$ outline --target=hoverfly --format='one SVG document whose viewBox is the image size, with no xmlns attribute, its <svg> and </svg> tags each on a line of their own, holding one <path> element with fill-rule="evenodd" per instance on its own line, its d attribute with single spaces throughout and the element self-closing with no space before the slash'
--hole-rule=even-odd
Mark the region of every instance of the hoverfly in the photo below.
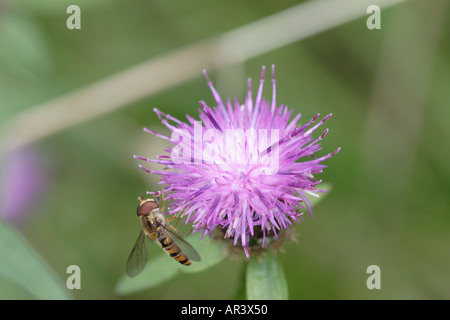
<svg viewBox="0 0 450 320">
<path fill-rule="evenodd" d="M 146 235 L 152 240 L 156 240 L 163 250 L 177 261 L 186 266 L 191 265 L 191 260 L 196 261 L 201 261 L 200 257 L 196 250 L 179 235 L 177 230 L 167 222 L 176 217 L 176 216 L 167 220 L 160 212 L 158 202 L 153 199 L 145 199 L 139 198 L 140 203 L 137 209 L 137 214 L 140 219 L 142 229 L 135 243 L 127 261 L 126 272 L 129 277 L 135 277 L 145 268 L 148 258 L 148 252 L 145 243 Z"/>
</svg>

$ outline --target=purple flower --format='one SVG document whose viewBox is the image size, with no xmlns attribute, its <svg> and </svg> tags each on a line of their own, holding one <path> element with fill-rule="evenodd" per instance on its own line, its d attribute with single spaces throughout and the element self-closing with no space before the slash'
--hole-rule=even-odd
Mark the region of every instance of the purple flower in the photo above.
<svg viewBox="0 0 450 320">
<path fill-rule="evenodd" d="M 173 147 L 166 149 L 167 154 L 158 156 L 158 159 L 148 159 L 136 155 L 135 158 L 164 165 L 169 170 L 153 171 L 141 166 L 147 172 L 161 175 L 160 183 L 165 185 L 164 190 L 170 203 L 168 213 L 182 212 L 186 223 L 193 223 L 194 231 L 200 231 L 205 235 L 216 229 L 222 230 L 225 238 L 233 238 L 234 247 L 238 244 L 238 238 L 247 256 L 249 256 L 249 247 L 259 238 L 256 242 L 260 247 L 264 247 L 267 236 L 277 238 L 279 232 L 288 230 L 293 221 L 300 221 L 303 207 L 312 215 L 309 195 L 315 196 L 324 191 L 316 188 L 321 181 L 314 179 L 314 175 L 321 172 L 325 166 L 322 162 L 337 153 L 340 149 L 320 157 L 315 157 L 315 153 L 321 150 L 320 142 L 327 133 L 327 128 L 316 140 L 312 136 L 313 132 L 329 118 L 331 113 L 316 123 L 319 114 L 303 125 L 299 125 L 300 113 L 290 121 L 292 111 L 283 105 L 277 106 L 275 85 L 274 66 L 272 66 L 273 93 L 271 102 L 265 100 L 262 96 L 265 68 L 263 66 L 259 88 L 254 101 L 252 95 L 250 78 L 248 82 L 248 92 L 244 104 L 240 104 L 236 99 L 223 102 L 205 72 L 205 76 L 217 104 L 213 109 L 200 100 L 199 122 L 187 115 L 187 122 L 183 122 L 154 108 L 154 110 L 161 121 L 171 132 L 171 136 L 166 136 L 146 128 L 144 130 L 172 143 Z"/>
<path fill-rule="evenodd" d="M 3 158 L 3 162 L 0 168 L 1 181 L 0 182 L 0 218 L 11 223 L 18 224 L 33 214 L 35 210 L 34 206 L 39 202 L 40 198 L 45 192 L 48 187 L 50 176 L 50 172 L 43 156 L 37 150 L 30 148 L 25 148 L 14 151 Z"/>
</svg>

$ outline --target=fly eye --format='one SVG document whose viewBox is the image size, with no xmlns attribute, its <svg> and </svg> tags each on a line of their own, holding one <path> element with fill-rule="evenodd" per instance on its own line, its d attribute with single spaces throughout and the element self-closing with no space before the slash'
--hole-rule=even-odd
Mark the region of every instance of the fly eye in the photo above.
<svg viewBox="0 0 450 320">
<path fill-rule="evenodd" d="M 159 208 L 159 206 L 157 202 L 151 199 L 147 199 L 138 206 L 137 211 L 137 215 L 139 216 L 143 216 L 148 214 L 153 210 Z"/>
</svg>

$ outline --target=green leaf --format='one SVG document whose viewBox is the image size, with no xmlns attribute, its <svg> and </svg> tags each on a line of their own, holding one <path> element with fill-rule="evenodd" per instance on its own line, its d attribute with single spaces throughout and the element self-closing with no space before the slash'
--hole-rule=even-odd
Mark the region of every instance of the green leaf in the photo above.
<svg viewBox="0 0 450 320">
<path fill-rule="evenodd" d="M 320 190 L 324 190 L 327 192 L 320 193 L 316 193 L 320 196 L 315 196 L 308 194 L 308 198 L 312 206 L 313 207 L 314 207 L 324 199 L 329 193 L 332 189 L 332 185 L 329 183 L 323 183 L 318 186 L 319 191 Z M 299 209 L 301 208 L 296 208 L 297 212 L 305 211 L 307 212 L 306 206 L 305 208 Z"/>
<path fill-rule="evenodd" d="M 282 267 L 278 260 L 273 254 L 266 252 L 261 258 L 257 257 L 252 258 L 247 265 L 246 284 L 247 300 L 283 300 L 288 298 L 288 288 Z"/>
<path fill-rule="evenodd" d="M 191 265 L 186 267 L 181 265 L 176 261 L 163 252 L 150 260 L 143 272 L 134 278 L 130 278 L 125 275 L 120 278 L 116 286 L 116 292 L 123 295 L 132 293 L 154 287 L 164 282 L 169 280 L 175 276 L 184 273 L 193 273 L 200 272 L 209 268 L 218 263 L 225 258 L 225 251 L 224 247 L 220 241 L 213 241 L 207 237 L 200 242 L 200 233 L 196 233 L 188 238 L 188 242 L 197 250 L 201 258 L 200 262 L 193 261 Z"/>
<path fill-rule="evenodd" d="M 320 197 L 310 196 L 308 198 L 314 207 L 315 206 L 325 198 L 329 193 L 332 189 L 332 185 L 329 183 L 323 183 L 318 186 L 318 189 L 322 190 L 326 190 L 327 192 L 322 193 L 318 193 Z"/>
<path fill-rule="evenodd" d="M 0 220 L 0 282 L 6 286 L 0 286 L 1 296 L 5 296 L 9 293 L 15 292 L 20 294 L 8 297 L 10 299 L 28 297 L 26 298 L 49 299 L 70 299 L 71 297 L 67 288 L 56 276 L 52 270 L 48 267 L 38 255 L 29 245 L 22 236 L 21 236 L 12 228 Z"/>
<path fill-rule="evenodd" d="M 174 277 L 177 273 L 179 268 L 177 265 L 178 263 L 165 254 L 161 254 L 151 259 L 142 273 L 133 278 L 128 277 L 127 275 L 123 275 L 119 280 L 116 286 L 116 292 L 123 295 L 132 293 L 154 287 Z"/>
<path fill-rule="evenodd" d="M 192 236 L 192 243 L 195 243 L 195 248 L 199 253 L 201 258 L 201 262 L 193 262 L 193 264 L 187 268 L 183 268 L 182 271 L 186 273 L 195 273 L 203 271 L 213 266 L 218 263 L 224 259 L 226 255 L 225 250 L 226 245 L 221 241 L 215 241 L 206 237 L 202 241 L 200 233 L 196 233 L 196 234 Z"/>
</svg>

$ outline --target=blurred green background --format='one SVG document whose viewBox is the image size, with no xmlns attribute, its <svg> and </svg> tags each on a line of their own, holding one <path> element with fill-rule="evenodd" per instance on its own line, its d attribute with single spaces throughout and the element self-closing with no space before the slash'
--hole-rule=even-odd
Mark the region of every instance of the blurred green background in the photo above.
<svg viewBox="0 0 450 320">
<path fill-rule="evenodd" d="M 325 163 L 329 166 L 318 178 L 333 185 L 333 191 L 314 209 L 314 218 L 305 215 L 304 222 L 292 228 L 298 235 L 299 243 L 287 243 L 279 257 L 287 278 L 290 299 L 450 299 L 450 201 L 449 130 L 450 108 L 449 79 L 450 63 L 449 2 L 437 1 L 407 1 L 381 11 L 381 30 L 370 30 L 365 26 L 369 14 L 361 13 L 360 18 L 247 60 L 208 72 L 222 97 L 236 97 L 243 102 L 246 77 L 254 78 L 254 92 L 262 65 L 276 64 L 277 101 L 301 113 L 303 123 L 317 113 L 334 115 L 327 123 L 330 132 L 323 142 L 321 156 L 342 146 L 341 152 Z M 132 155 L 151 156 L 163 153 L 164 144 L 141 130 L 144 126 L 168 134 L 152 110 L 156 107 L 180 119 L 187 114 L 196 117 L 199 99 L 215 105 L 200 68 L 196 77 L 116 110 L 60 131 L 17 150 L 1 154 L 2 217 L 16 228 L 64 284 L 68 275 L 65 268 L 74 264 L 81 267 L 81 290 L 71 290 L 74 299 L 230 299 L 239 285 L 239 274 L 243 261 L 225 260 L 203 272 L 178 276 L 158 287 L 125 296 L 115 293 L 116 282 L 123 276 L 126 259 L 138 234 L 139 226 L 135 214 L 138 196 L 157 189 L 158 177 L 151 177 L 138 168 L 139 163 Z M 298 1 L 188 1 L 86 1 L 22 1 L 0 1 L 0 124 L 3 128 L 27 109 L 91 84 L 147 60 L 247 24 L 302 3 Z M 0 299 L 30 298 L 26 291 L 0 278 Z M 72 3 L 81 7 L 81 30 L 68 30 L 66 9 Z M 381 269 L 381 290 L 368 290 L 366 268 L 377 264 Z M 271 85 L 266 76 L 265 96 L 271 100 Z M 150 256 L 159 253 L 157 246 L 149 246 Z M 7 139 L 15 134 L 13 129 L 5 133 Z"/>
</svg>

